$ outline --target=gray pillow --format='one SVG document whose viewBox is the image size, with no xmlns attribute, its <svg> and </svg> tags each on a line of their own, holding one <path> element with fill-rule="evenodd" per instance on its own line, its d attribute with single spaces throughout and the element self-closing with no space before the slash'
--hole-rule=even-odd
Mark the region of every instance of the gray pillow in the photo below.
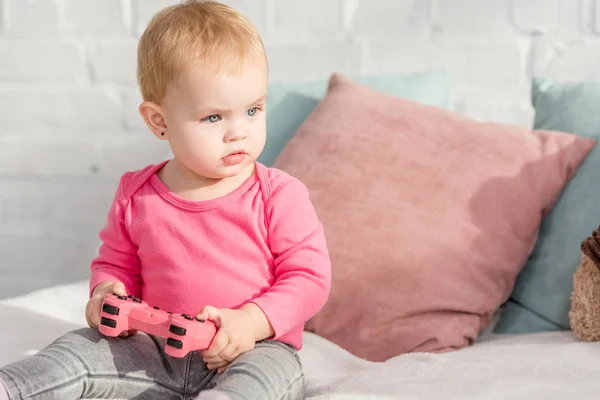
<svg viewBox="0 0 600 400">
<path fill-rule="evenodd" d="M 536 246 L 516 281 L 503 315 L 495 329 L 495 333 L 520 334 L 544 331 L 570 330 L 570 317 L 571 297 L 574 287 L 573 276 L 581 260 L 581 243 L 600 225 L 600 204 L 598 200 L 600 185 L 598 174 L 600 167 L 600 144 L 599 142 L 577 171 L 575 176 L 564 189 L 555 205 L 542 222 Z M 558 82 L 548 79 L 538 78 L 533 80 L 532 93 L 532 103 L 535 109 L 534 128 L 568 132 L 600 141 L 600 115 L 597 110 L 600 99 L 600 80 Z"/>
</svg>

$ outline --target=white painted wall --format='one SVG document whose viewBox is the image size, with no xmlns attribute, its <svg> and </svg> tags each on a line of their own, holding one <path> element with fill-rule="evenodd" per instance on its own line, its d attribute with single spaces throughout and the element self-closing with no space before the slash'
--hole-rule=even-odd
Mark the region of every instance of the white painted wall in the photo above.
<svg viewBox="0 0 600 400">
<path fill-rule="evenodd" d="M 136 43 L 151 15 L 160 7 L 174 1 L 154 0 L 0 0 L 0 297 L 41 286 L 85 277 L 118 176 L 124 171 L 162 160 L 168 153 L 161 142 L 150 136 L 136 110 L 140 100 L 135 83 Z M 572 80 L 600 76 L 600 1 L 590 0 L 228 0 L 230 4 L 246 14 L 258 25 L 268 49 L 273 81 L 324 78 L 335 70 L 351 74 L 368 74 L 418 71 L 430 68 L 448 68 L 455 76 L 453 109 L 478 119 L 530 125 L 532 114 L 529 103 L 530 77 L 540 75 Z"/>
</svg>

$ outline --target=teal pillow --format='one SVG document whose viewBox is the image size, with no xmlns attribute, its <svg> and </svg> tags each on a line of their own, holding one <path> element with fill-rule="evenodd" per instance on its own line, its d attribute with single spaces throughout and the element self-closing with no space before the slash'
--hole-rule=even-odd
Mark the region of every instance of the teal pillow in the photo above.
<svg viewBox="0 0 600 400">
<path fill-rule="evenodd" d="M 573 276 L 579 264 L 581 255 L 580 243 L 600 225 L 600 202 L 597 197 L 600 192 L 600 146 L 596 145 L 563 192 L 557 203 L 542 222 L 536 247 L 517 280 L 509 301 L 495 328 L 496 333 L 526 333 L 570 329 L 569 313 L 573 288 Z M 532 102 L 535 109 L 534 128 L 541 129 L 565 131 L 600 140 L 600 114 L 598 110 L 600 103 L 600 80 L 574 83 L 560 83 L 545 79 L 537 79 L 533 81 Z"/>
<path fill-rule="evenodd" d="M 266 109 L 267 115 L 267 142 L 264 150 L 258 160 L 266 165 L 272 165 L 280 152 L 324 96 L 327 90 L 329 79 L 316 81 L 295 83 L 271 83 L 268 89 Z M 424 73 L 349 77 L 354 81 L 371 87 L 394 96 L 444 108 L 449 107 L 451 91 L 451 77 L 446 71 L 429 71 Z"/>
</svg>

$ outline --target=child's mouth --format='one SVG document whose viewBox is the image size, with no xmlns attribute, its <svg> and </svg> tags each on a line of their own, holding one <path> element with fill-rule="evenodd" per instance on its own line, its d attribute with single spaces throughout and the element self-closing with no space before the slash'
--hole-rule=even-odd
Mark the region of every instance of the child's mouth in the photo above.
<svg viewBox="0 0 600 400">
<path fill-rule="evenodd" d="M 222 159 L 225 164 L 225 165 L 230 166 L 238 164 L 242 162 L 246 157 L 247 153 L 241 150 L 240 151 L 236 151 L 231 153 L 224 157 Z"/>
</svg>

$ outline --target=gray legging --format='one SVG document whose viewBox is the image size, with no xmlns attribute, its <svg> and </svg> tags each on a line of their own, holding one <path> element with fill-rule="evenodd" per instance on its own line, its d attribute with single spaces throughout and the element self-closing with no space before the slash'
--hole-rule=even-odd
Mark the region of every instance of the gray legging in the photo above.
<svg viewBox="0 0 600 400">
<path fill-rule="evenodd" d="M 199 353 L 194 351 L 182 358 L 174 358 L 165 354 L 163 339 L 141 333 L 125 339 L 104 337 L 96 329 L 84 328 L 64 335 L 36 354 L 4 367 L 0 368 L 0 378 L 7 388 L 11 400 L 29 399 L 34 400 L 65 400 L 85 398 L 118 399 L 171 399 L 175 400 L 202 399 L 229 399 L 292 400 L 303 399 L 305 382 L 300 360 L 295 350 L 286 344 L 275 341 L 258 342 L 255 348 L 237 358 L 222 375 L 213 370 L 208 370 Z"/>
</svg>

